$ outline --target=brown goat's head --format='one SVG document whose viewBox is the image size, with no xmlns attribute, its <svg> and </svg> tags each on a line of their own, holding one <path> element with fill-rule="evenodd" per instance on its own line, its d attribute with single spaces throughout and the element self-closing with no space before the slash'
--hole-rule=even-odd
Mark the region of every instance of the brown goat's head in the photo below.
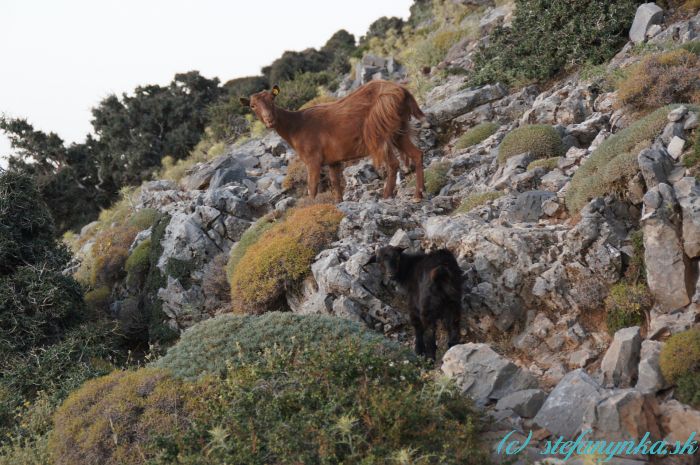
<svg viewBox="0 0 700 465">
<path fill-rule="evenodd" d="M 269 91 L 262 91 L 252 95 L 248 98 L 241 97 L 240 102 L 243 106 L 247 106 L 251 108 L 256 115 L 263 123 L 268 128 L 274 128 L 276 123 L 276 108 L 273 101 L 280 91 L 279 87 L 276 85 Z"/>
</svg>

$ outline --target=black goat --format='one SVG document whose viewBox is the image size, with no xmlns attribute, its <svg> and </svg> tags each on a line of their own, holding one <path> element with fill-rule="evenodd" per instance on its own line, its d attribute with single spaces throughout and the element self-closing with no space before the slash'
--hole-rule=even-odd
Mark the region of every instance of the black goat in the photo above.
<svg viewBox="0 0 700 465">
<path fill-rule="evenodd" d="M 386 246 L 379 249 L 368 263 L 377 262 L 384 273 L 399 284 L 409 295 L 410 320 L 415 330 L 415 350 L 417 354 L 426 356 L 434 360 L 436 355 L 436 324 L 441 318 L 449 335 L 448 347 L 459 343 L 462 299 L 463 274 L 453 254 L 445 249 L 429 253 L 405 253 L 401 248 Z"/>
</svg>

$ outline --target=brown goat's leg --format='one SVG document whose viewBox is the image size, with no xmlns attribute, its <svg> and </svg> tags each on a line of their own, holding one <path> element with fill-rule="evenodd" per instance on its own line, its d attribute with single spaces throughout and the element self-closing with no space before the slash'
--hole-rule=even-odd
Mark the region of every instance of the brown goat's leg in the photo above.
<svg viewBox="0 0 700 465">
<path fill-rule="evenodd" d="M 409 134 L 405 132 L 399 140 L 399 149 L 411 159 L 415 167 L 416 175 L 416 184 L 415 199 L 420 201 L 423 197 L 424 187 L 423 156 L 422 151 L 414 145 Z"/>
<path fill-rule="evenodd" d="M 396 183 L 396 177 L 399 165 L 399 163 L 392 153 L 388 153 L 385 159 L 387 171 L 387 177 L 384 189 L 383 198 L 387 199 L 394 196 L 394 192 Z"/>
<path fill-rule="evenodd" d="M 307 175 L 308 193 L 310 198 L 315 198 L 317 194 L 320 180 L 320 175 L 321 167 L 320 163 L 311 163 L 307 165 L 308 177 Z"/>
<path fill-rule="evenodd" d="M 342 170 L 342 166 L 340 163 L 336 163 L 329 166 L 329 174 L 335 203 L 343 202 L 343 189 Z"/>
<path fill-rule="evenodd" d="M 447 310 L 447 316 L 444 320 L 445 326 L 448 330 L 448 349 L 455 345 L 459 344 L 460 334 L 460 319 L 461 313 L 460 308 L 460 304 L 451 304 Z"/>
</svg>

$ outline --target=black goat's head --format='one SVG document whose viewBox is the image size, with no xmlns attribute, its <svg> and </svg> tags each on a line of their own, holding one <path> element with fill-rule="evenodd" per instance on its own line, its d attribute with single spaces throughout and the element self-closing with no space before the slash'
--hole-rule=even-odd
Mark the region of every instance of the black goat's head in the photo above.
<svg viewBox="0 0 700 465">
<path fill-rule="evenodd" d="M 393 246 L 385 246 L 378 249 L 370 259 L 368 263 L 378 263 L 384 275 L 393 278 L 398 275 L 401 258 L 401 255 L 404 249 Z"/>
</svg>

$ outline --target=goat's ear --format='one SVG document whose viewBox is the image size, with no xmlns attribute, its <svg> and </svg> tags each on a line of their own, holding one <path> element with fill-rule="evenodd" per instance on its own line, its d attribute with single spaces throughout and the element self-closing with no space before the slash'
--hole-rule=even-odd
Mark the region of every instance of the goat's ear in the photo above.
<svg viewBox="0 0 700 465">
<path fill-rule="evenodd" d="M 249 107 L 250 105 L 250 101 L 249 99 L 244 97 L 240 97 L 239 100 L 239 101 L 242 106 Z"/>
<path fill-rule="evenodd" d="M 280 89 L 278 85 L 274 85 L 272 89 L 271 88 L 271 92 L 273 96 L 274 97 L 275 97 L 280 93 Z"/>
</svg>

